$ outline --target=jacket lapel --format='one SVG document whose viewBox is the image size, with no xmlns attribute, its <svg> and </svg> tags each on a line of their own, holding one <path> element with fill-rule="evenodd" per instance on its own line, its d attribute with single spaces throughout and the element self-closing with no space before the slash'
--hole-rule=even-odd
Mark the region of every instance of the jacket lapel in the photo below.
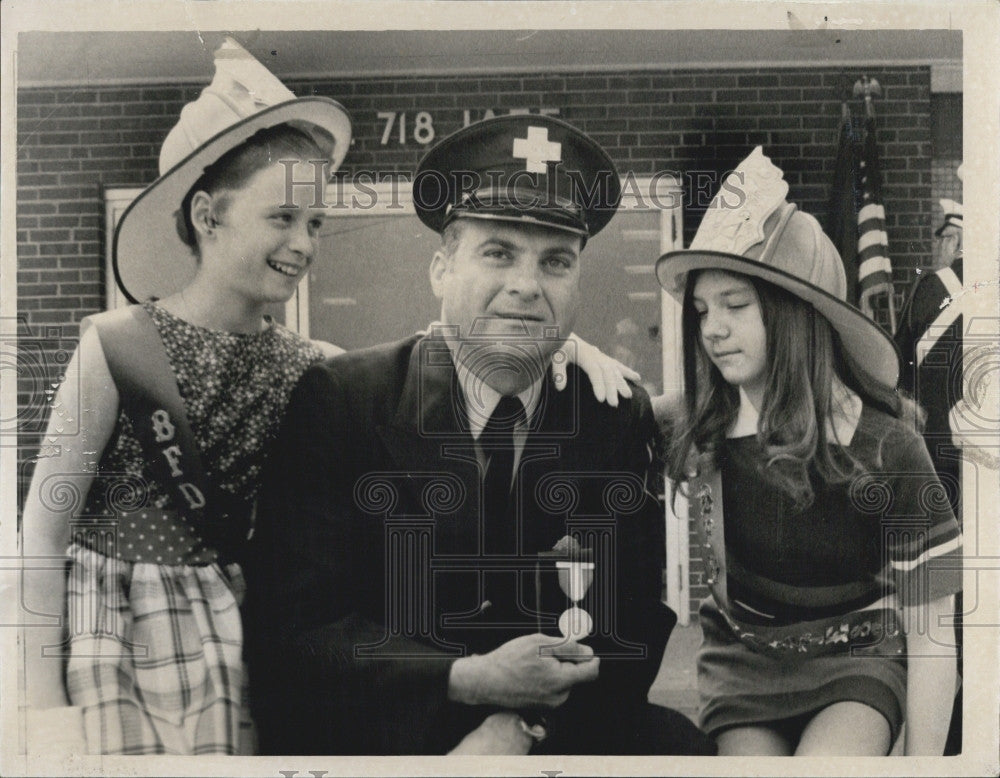
<svg viewBox="0 0 1000 778">
<path fill-rule="evenodd" d="M 428 336 L 418 340 L 413 349 L 396 413 L 389 425 L 377 427 L 377 432 L 391 462 L 405 500 L 396 510 L 400 513 L 433 517 L 436 524 L 436 553 L 477 553 L 478 544 L 480 475 L 473 441 L 464 418 L 464 409 L 450 352 L 442 339 Z M 439 495 L 449 495 L 455 499 L 435 499 Z"/>
</svg>

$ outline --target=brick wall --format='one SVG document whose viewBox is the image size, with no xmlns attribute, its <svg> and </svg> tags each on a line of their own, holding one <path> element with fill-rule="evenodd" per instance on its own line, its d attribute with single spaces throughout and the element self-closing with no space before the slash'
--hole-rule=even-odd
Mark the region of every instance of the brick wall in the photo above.
<svg viewBox="0 0 1000 778">
<path fill-rule="evenodd" d="M 500 115 L 514 109 L 558 109 L 558 116 L 589 133 L 606 148 L 621 170 L 645 176 L 665 169 L 681 174 L 688 190 L 685 205 L 686 240 L 690 240 L 700 218 L 693 171 L 726 172 L 758 143 L 783 170 L 790 185 L 790 199 L 823 220 L 833 172 L 842 83 L 862 74 L 835 69 L 677 70 L 656 72 L 311 80 L 289 84 L 298 95 L 317 94 L 338 98 L 353 114 L 356 140 L 344 167 L 344 174 L 410 172 L 427 147 L 413 138 L 417 112 L 429 112 L 437 139 L 463 126 L 466 110 L 474 121 L 490 109 Z M 159 145 L 184 104 L 199 93 L 202 84 L 171 87 L 41 88 L 18 91 L 18 298 L 26 332 L 35 337 L 34 357 L 22 366 L 18 397 L 22 405 L 20 448 L 26 478 L 38 443 L 50 390 L 77 333 L 79 319 L 104 307 L 103 186 L 140 186 L 154 179 Z M 928 265 L 931 252 L 932 180 L 930 68 L 926 67 L 883 67 L 863 70 L 883 85 L 877 106 L 888 232 L 898 307 L 917 267 Z M 377 112 L 405 112 L 408 117 L 401 144 L 397 121 L 382 145 L 386 122 Z"/>
<path fill-rule="evenodd" d="M 955 174 L 963 158 L 963 145 L 960 119 L 963 109 L 963 97 L 961 93 L 932 94 L 932 119 L 931 132 L 932 154 L 932 190 L 933 208 L 932 223 L 935 227 L 943 221 L 943 213 L 938 201 L 942 198 L 948 198 L 962 202 L 962 183 Z"/>
</svg>

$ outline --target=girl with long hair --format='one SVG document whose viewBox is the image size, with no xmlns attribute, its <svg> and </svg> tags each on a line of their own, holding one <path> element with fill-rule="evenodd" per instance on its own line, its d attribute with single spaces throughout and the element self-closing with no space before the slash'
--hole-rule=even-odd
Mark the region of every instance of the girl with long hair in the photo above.
<svg viewBox="0 0 1000 778">
<path fill-rule="evenodd" d="M 905 754 L 942 754 L 956 680 L 954 646 L 937 618 L 951 613 L 952 596 L 960 590 L 959 529 L 916 426 L 916 407 L 897 393 L 898 359 L 890 337 L 845 300 L 846 284 L 841 259 L 814 219 L 786 202 L 787 183 L 758 147 L 737 169 L 709 207 L 690 249 L 666 253 L 657 264 L 658 280 L 683 305 L 684 399 L 668 418 L 668 476 L 687 499 L 697 527 L 710 594 L 699 610 L 704 639 L 697 658 L 701 727 L 718 740 L 720 755 L 771 754 L 886 755 L 905 725 Z"/>
</svg>

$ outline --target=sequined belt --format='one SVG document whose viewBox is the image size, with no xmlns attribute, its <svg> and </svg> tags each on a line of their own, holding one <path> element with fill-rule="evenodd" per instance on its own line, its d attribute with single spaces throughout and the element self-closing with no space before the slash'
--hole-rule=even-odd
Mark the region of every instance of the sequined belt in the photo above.
<svg viewBox="0 0 1000 778">
<path fill-rule="evenodd" d="M 905 646 L 896 608 L 869 608 L 838 616 L 780 626 L 749 624 L 738 619 L 721 606 L 719 610 L 733 633 L 740 641 L 759 652 L 786 655 L 807 653 L 815 656 L 848 652 L 853 655 L 882 656 L 903 655 Z"/>
</svg>

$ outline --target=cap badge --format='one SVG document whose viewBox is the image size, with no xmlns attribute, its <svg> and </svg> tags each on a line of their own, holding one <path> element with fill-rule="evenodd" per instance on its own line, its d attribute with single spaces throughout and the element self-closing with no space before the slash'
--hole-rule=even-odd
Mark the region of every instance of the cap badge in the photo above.
<svg viewBox="0 0 1000 778">
<path fill-rule="evenodd" d="M 547 173 L 547 163 L 561 161 L 561 143 L 548 141 L 548 128 L 528 126 L 526 138 L 513 138 L 513 157 L 525 159 L 526 163 L 525 168 L 529 173 Z"/>
<path fill-rule="evenodd" d="M 745 251 L 764 239 L 764 224 L 768 217 L 785 202 L 789 187 L 784 180 L 782 171 L 763 154 L 762 147 L 758 146 L 723 182 L 719 191 L 708 207 L 690 247 L 695 250 L 717 251 L 742 256 Z"/>
</svg>

